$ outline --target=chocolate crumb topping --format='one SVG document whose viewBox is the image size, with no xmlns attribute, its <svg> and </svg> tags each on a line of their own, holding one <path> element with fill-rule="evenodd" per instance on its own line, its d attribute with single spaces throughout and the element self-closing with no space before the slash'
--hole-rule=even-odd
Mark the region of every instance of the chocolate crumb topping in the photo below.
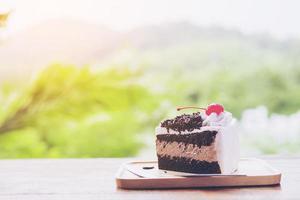
<svg viewBox="0 0 300 200">
<path fill-rule="evenodd" d="M 171 129 L 179 132 L 186 131 L 184 130 L 192 131 L 192 130 L 201 128 L 202 126 L 203 119 L 201 117 L 200 112 L 195 112 L 197 113 L 189 114 L 185 114 L 178 116 L 173 119 L 169 119 L 164 121 L 161 123 L 161 127 L 167 128 L 167 130 Z"/>
</svg>

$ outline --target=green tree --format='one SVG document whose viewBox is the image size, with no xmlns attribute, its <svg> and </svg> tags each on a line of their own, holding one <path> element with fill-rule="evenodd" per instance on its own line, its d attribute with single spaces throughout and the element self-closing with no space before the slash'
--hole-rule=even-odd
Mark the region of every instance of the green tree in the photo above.
<svg viewBox="0 0 300 200">
<path fill-rule="evenodd" d="M 14 87 L 6 85 L 2 90 L 2 100 L 6 105 L 1 109 L 0 116 L 0 157 L 86 157 L 109 156 L 127 156 L 136 154 L 142 144 L 137 136 L 144 130 L 144 124 L 150 123 L 148 118 L 140 116 L 148 116 L 158 103 L 148 89 L 138 83 L 140 72 L 133 72 L 125 68 L 121 69 L 111 68 L 94 73 L 89 67 L 78 68 L 71 66 L 54 65 L 41 72 L 36 79 L 18 91 Z"/>
</svg>

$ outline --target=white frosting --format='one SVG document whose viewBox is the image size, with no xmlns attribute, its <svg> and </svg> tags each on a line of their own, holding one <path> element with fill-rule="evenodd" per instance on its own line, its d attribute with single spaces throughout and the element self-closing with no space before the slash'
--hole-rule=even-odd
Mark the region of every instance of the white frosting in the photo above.
<svg viewBox="0 0 300 200">
<path fill-rule="evenodd" d="M 214 131 L 218 131 L 214 144 L 217 152 L 217 159 L 219 163 L 221 170 L 221 174 L 228 174 L 232 173 L 237 169 L 239 160 L 239 140 L 235 124 L 235 120 L 232 118 L 232 114 L 228 112 L 224 112 L 219 115 L 213 113 L 208 116 L 203 112 L 201 112 L 201 116 L 203 120 L 203 126 L 199 129 L 195 129 L 189 132 L 188 130 L 179 132 L 171 129 L 169 131 L 165 128 L 160 126 L 156 127 L 155 131 L 157 135 L 162 134 L 183 134 L 200 133 L 207 130 Z"/>
<path fill-rule="evenodd" d="M 226 111 L 219 114 L 219 115 L 215 113 L 211 113 L 208 117 L 203 111 L 201 114 L 202 119 L 204 119 L 203 124 L 203 126 L 222 126 L 222 127 L 226 126 L 230 124 L 232 120 L 232 114 Z"/>
<path fill-rule="evenodd" d="M 225 127 L 221 128 L 216 136 L 215 143 L 216 141 L 216 148 L 218 160 L 221 169 L 221 173 L 224 174 L 230 174 L 237 170 L 240 156 L 239 143 L 239 139 L 234 119 L 230 124 Z"/>
</svg>

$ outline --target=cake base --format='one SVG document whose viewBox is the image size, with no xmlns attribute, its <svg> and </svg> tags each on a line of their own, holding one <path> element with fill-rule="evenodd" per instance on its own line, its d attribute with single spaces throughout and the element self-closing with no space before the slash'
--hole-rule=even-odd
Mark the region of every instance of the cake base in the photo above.
<svg viewBox="0 0 300 200">
<path fill-rule="evenodd" d="M 158 154 L 158 168 L 162 170 L 170 170 L 175 171 L 192 173 L 207 174 L 220 174 L 221 172 L 218 162 L 214 161 L 212 162 L 202 161 L 180 157 L 160 156 Z"/>
</svg>

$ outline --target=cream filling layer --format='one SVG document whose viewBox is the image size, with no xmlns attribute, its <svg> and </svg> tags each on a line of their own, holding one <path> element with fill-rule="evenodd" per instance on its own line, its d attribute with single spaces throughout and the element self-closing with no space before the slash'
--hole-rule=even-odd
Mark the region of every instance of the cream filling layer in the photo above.
<svg viewBox="0 0 300 200">
<path fill-rule="evenodd" d="M 169 128 L 169 132 L 168 129 L 164 127 L 159 126 L 157 127 L 156 127 L 155 131 L 156 135 L 169 134 L 185 134 L 200 133 L 206 131 L 218 131 L 222 128 L 224 127 L 220 126 L 206 126 L 202 127 L 199 129 L 195 129 L 191 131 L 185 130 L 186 131 L 181 131 L 181 132 L 170 129 Z"/>
<path fill-rule="evenodd" d="M 157 154 L 161 156 L 182 157 L 190 158 L 192 159 L 210 162 L 217 161 L 218 161 L 217 157 L 217 153 L 216 149 L 215 142 L 213 143 L 209 146 L 201 146 L 200 148 L 196 145 L 192 144 L 188 144 L 175 142 L 170 142 L 156 140 L 156 146 Z"/>
</svg>

